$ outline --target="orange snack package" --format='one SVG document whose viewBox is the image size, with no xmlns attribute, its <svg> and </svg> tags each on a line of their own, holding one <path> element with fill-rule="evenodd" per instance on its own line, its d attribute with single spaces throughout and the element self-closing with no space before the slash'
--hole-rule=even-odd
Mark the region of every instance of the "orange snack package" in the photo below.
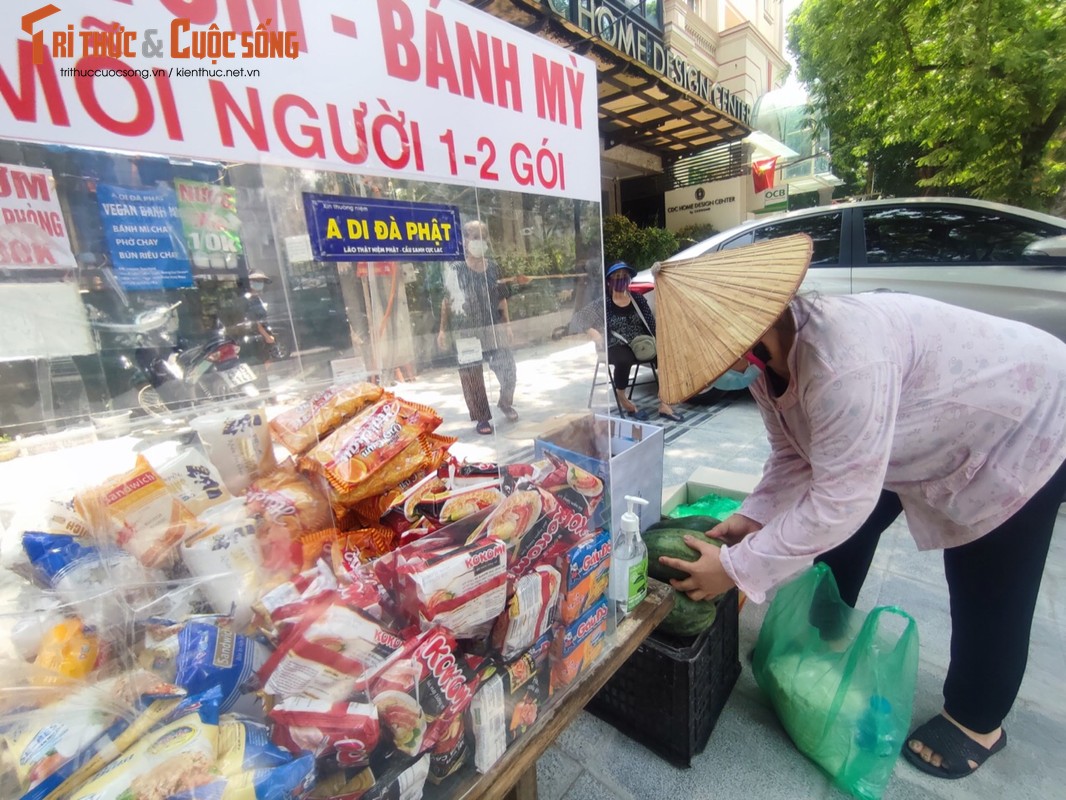
<svg viewBox="0 0 1066 800">
<path fill-rule="evenodd" d="M 302 454 L 352 416 L 380 399 L 384 393 L 380 386 L 369 383 L 358 383 L 340 387 L 331 387 L 318 393 L 299 405 L 278 415 L 269 424 L 272 437 L 296 455 Z"/>
<path fill-rule="evenodd" d="M 286 461 L 281 467 L 251 484 L 245 496 L 245 503 L 250 511 L 270 524 L 285 527 L 294 539 L 303 534 L 329 528 L 332 523 L 329 504 L 320 491 L 304 476 L 295 471 L 291 461 Z"/>
<path fill-rule="evenodd" d="M 117 544 L 133 555 L 146 567 L 164 566 L 174 559 L 176 546 L 190 533 L 201 527 L 196 518 L 167 488 L 165 482 L 142 455 L 138 455 L 134 469 L 111 478 L 99 486 L 78 494 L 75 498 L 75 509 L 89 524 L 95 535 L 104 541 Z"/>
<path fill-rule="evenodd" d="M 390 529 L 380 526 L 376 526 L 337 535 L 331 546 L 330 551 L 334 572 L 340 579 L 347 579 L 351 572 L 360 564 L 370 561 L 395 549 L 398 541 L 397 535 Z"/>
<path fill-rule="evenodd" d="M 417 442 L 419 437 L 432 431 L 441 424 L 442 418 L 431 408 L 387 395 L 339 428 L 300 459 L 300 467 L 306 471 L 323 475 L 337 494 L 337 500 L 348 505 L 381 492 L 418 469 L 428 447 Z M 383 480 L 371 481 L 393 458 L 402 453 L 400 470 L 395 464 Z"/>
<path fill-rule="evenodd" d="M 352 506 L 352 511 L 372 525 L 382 520 L 389 511 L 398 504 L 402 510 L 408 492 L 430 480 L 438 483 L 443 490 L 444 483 L 436 477 L 437 471 L 447 458 L 449 448 L 457 440 L 453 437 L 446 437 L 435 434 L 427 434 L 420 439 L 424 455 L 424 462 L 411 474 L 399 480 L 381 493 L 368 497 Z"/>
</svg>

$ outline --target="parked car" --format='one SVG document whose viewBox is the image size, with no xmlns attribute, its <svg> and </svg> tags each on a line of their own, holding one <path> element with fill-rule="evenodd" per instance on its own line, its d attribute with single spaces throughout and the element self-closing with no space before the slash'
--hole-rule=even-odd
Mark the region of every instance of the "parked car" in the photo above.
<svg viewBox="0 0 1066 800">
<path fill-rule="evenodd" d="M 797 233 L 810 234 L 814 245 L 812 263 L 800 290 L 831 294 L 883 291 L 910 292 L 976 310 L 1029 323 L 1066 340 L 1066 219 L 996 203 L 956 198 L 913 198 L 851 202 L 802 210 L 750 221 L 715 235 L 673 256 L 677 260 Z M 634 277 L 632 291 L 649 292 L 654 288 L 653 277 L 648 269 Z"/>
</svg>

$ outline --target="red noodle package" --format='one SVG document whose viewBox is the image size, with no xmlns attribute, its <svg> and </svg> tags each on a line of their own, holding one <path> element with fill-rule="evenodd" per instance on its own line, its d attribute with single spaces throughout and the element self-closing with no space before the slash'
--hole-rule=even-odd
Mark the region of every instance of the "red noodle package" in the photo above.
<svg viewBox="0 0 1066 800">
<path fill-rule="evenodd" d="M 339 702 L 364 689 L 390 655 L 402 646 L 403 640 L 395 633 L 361 612 L 338 604 L 310 609 L 302 621 L 294 626 L 262 668 L 260 672 L 267 693 L 282 697 L 302 696 L 312 699 Z"/>
<path fill-rule="evenodd" d="M 370 694 L 384 728 L 389 732 L 398 751 L 414 756 L 432 749 L 449 730 L 454 719 L 465 712 L 477 687 L 477 672 L 458 655 L 455 637 L 444 627 L 434 626 L 406 645 L 389 663 L 373 683 Z"/>
<path fill-rule="evenodd" d="M 369 756 L 379 742 L 380 732 L 377 708 L 373 704 L 353 702 L 334 703 L 304 698 L 289 698 L 274 706 L 269 715 L 274 722 L 273 740 L 296 755 L 308 750 L 318 757 L 336 755 L 337 762 L 346 767 L 361 767 L 369 765 Z"/>
</svg>

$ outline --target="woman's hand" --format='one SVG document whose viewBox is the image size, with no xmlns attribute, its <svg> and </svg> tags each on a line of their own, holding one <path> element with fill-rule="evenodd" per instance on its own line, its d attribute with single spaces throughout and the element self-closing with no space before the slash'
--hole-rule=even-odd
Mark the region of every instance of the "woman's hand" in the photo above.
<svg viewBox="0 0 1066 800">
<path fill-rule="evenodd" d="M 726 572 L 720 561 L 720 547 L 690 536 L 685 536 L 684 541 L 691 548 L 701 554 L 696 562 L 690 562 L 675 558 L 663 556 L 659 558 L 661 564 L 690 574 L 685 580 L 671 580 L 669 584 L 679 591 L 684 591 L 692 601 L 699 601 L 716 597 L 736 585 Z"/>
<path fill-rule="evenodd" d="M 722 541 L 729 545 L 736 545 L 748 535 L 761 529 L 762 525 L 743 515 L 735 513 L 707 532 L 708 536 Z"/>
</svg>

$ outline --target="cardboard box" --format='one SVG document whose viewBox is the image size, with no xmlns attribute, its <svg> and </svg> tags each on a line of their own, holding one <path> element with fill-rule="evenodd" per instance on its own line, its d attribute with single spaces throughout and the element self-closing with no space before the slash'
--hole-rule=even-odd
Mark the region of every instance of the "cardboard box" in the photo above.
<svg viewBox="0 0 1066 800">
<path fill-rule="evenodd" d="M 757 476 L 704 467 L 693 471 L 686 483 L 662 488 L 660 517 L 665 517 L 680 505 L 692 503 L 710 493 L 739 500 L 746 498 L 754 489 L 760 478 Z"/>
<path fill-rule="evenodd" d="M 660 519 L 664 447 L 663 428 L 646 423 L 591 414 L 558 416 L 535 441 L 535 457 L 540 458 L 549 451 L 598 476 L 606 488 L 604 499 L 590 525 L 594 528 L 605 528 L 616 531 L 626 507 L 624 498 L 627 494 L 641 497 L 650 503 L 639 511 L 642 531 Z"/>
<path fill-rule="evenodd" d="M 608 600 L 604 597 L 599 601 L 574 623 L 560 628 L 555 635 L 551 650 L 551 660 L 550 693 L 552 694 L 563 689 L 594 664 L 606 648 L 607 632 L 607 619 L 609 612 Z"/>
<path fill-rule="evenodd" d="M 571 547 L 563 556 L 559 565 L 562 581 L 559 596 L 559 622 L 565 626 L 573 623 L 604 596 L 608 588 L 611 550 L 611 532 L 605 530 L 581 540 Z"/>
</svg>

